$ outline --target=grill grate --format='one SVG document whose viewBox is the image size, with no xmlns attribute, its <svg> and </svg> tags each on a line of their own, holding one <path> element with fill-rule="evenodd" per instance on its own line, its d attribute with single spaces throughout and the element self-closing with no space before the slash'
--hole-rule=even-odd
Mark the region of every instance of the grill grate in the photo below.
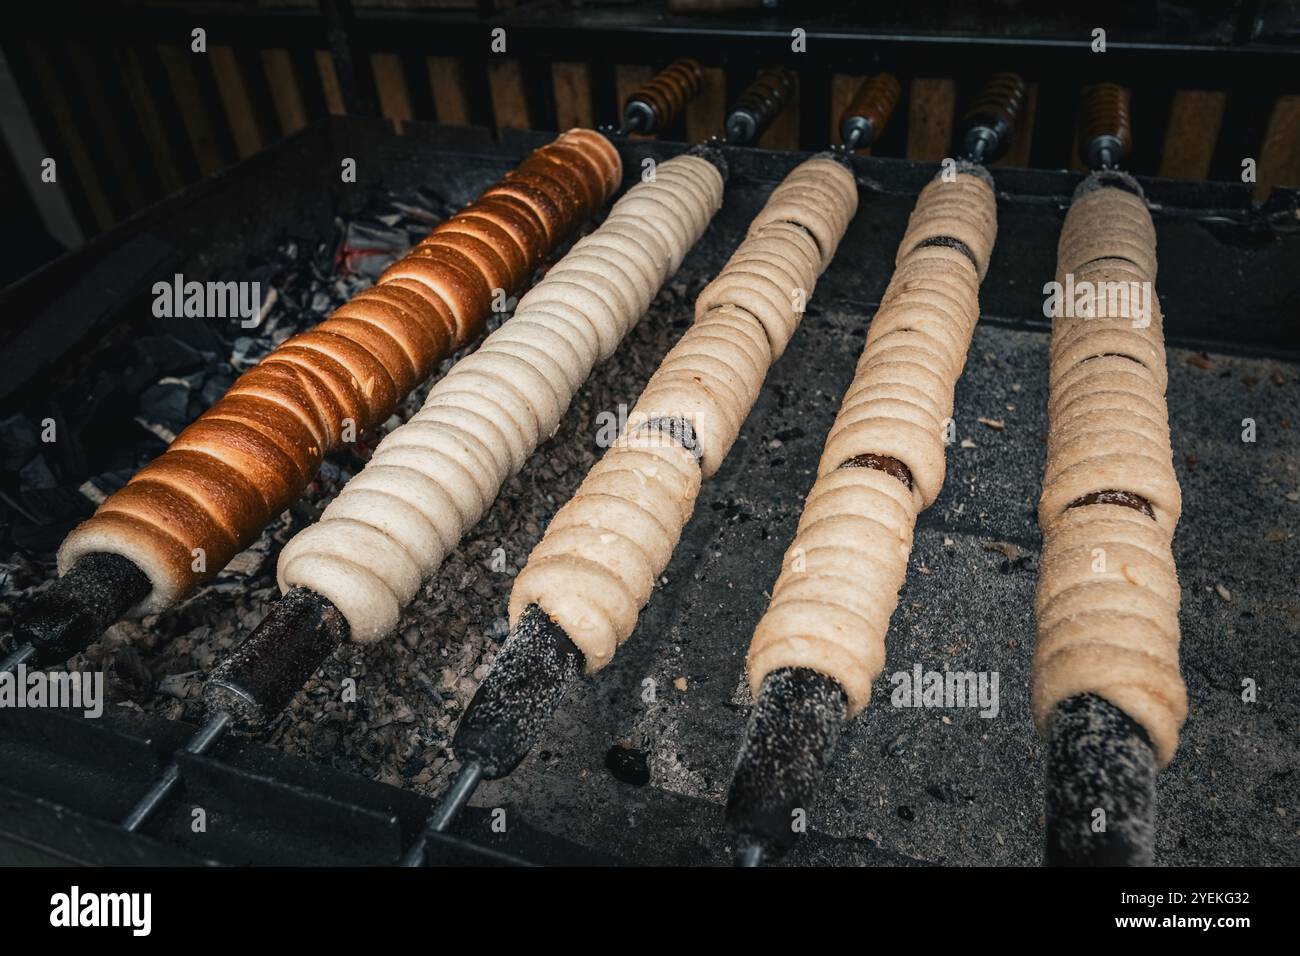
<svg viewBox="0 0 1300 956">
<path fill-rule="evenodd" d="M 267 536 L 261 562 L 224 576 L 157 621 L 121 625 L 73 666 L 108 670 L 111 693 L 130 704 L 95 722 L 49 711 L 0 711 L 0 835 L 90 861 L 397 862 L 455 771 L 446 742 L 498 645 L 511 576 L 596 457 L 601 414 L 629 404 L 689 319 L 694 296 L 725 259 L 771 187 L 798 159 L 793 154 L 728 151 L 735 173 L 716 223 L 620 351 L 584 387 L 561 428 L 442 569 L 390 640 L 336 653 L 260 744 L 231 736 L 205 756 L 181 756 L 182 790 L 134 837 L 117 824 L 202 720 L 194 695 L 204 676 L 265 613 L 282 526 Z M 858 159 L 864 201 L 786 357 L 775 369 L 729 463 L 705 491 L 660 593 L 614 666 L 565 705 L 541 744 L 512 777 L 482 787 L 478 803 L 431 850 L 431 859 L 550 862 L 723 862 L 727 857 L 721 805 L 749 705 L 741 688 L 743 650 L 791 533 L 825 433 L 860 348 L 866 318 L 887 281 L 905 217 L 932 168 L 894 160 Z M 1000 239 L 981 297 L 985 311 L 958 394 L 958 433 L 975 447 L 951 449 L 949 486 L 919 527 L 912 569 L 892 630 L 887 674 L 913 667 L 1000 670 L 1003 705 L 998 719 L 889 708 L 888 696 L 849 729 L 793 862 L 1037 861 L 1041 845 L 1041 749 L 1027 715 L 1028 670 L 1038 535 L 1033 517 L 1045 430 L 1046 356 L 1041 286 L 1054 272 L 1056 238 L 1074 175 L 999 169 Z M 1198 682 L 1196 661 L 1215 661 L 1223 635 L 1251 621 L 1250 661 L 1285 660 L 1286 623 L 1265 606 L 1286 584 L 1285 545 L 1268 537 L 1289 522 L 1283 456 L 1297 452 L 1300 416 L 1294 335 L 1283 296 L 1300 243 L 1294 231 L 1295 193 L 1278 191 L 1267 209 L 1251 212 L 1245 187 L 1157 181 L 1147 191 L 1159 206 L 1160 290 L 1171 349 L 1170 406 L 1187 514 L 1175 546 L 1185 582 L 1184 644 L 1191 690 L 1203 707 L 1162 801 L 1162 856 L 1171 863 L 1224 861 L 1229 843 L 1196 836 L 1196 800 L 1171 798 L 1209 772 L 1195 745 L 1236 725 L 1228 693 Z M 109 350 L 150 332 L 147 285 L 178 270 L 199 279 L 237 272 L 279 246 L 285 232 L 322 244 L 345 222 L 422 186 L 456 206 L 546 137 L 517 137 L 497 146 L 475 133 L 412 124 L 399 138 L 382 122 L 336 118 L 152 211 L 5 294 L 4 314 L 29 317 L 0 344 L 10 388 L 0 391 L 0 415 L 33 419 Z M 7 502 L 5 604 L 48 577 L 58 524 L 28 521 Z M 111 453 L 142 461 L 161 447 L 135 420 L 140 406 L 121 401 L 102 412 L 131 439 L 123 449 L 87 446 L 49 470 L 64 493 L 116 467 Z M 1228 797 L 1262 845 L 1282 847 L 1272 770 L 1246 758 L 1226 771 L 1257 781 Z M 103 262 L 123 274 L 117 308 L 92 329 L 63 329 L 85 281 L 103 282 Z M 1270 427 L 1265 465 L 1243 458 L 1235 429 L 1245 403 Z M 349 466 L 339 461 L 288 521 L 310 521 Z M 16 360 L 45 327 L 61 333 L 35 367 Z M 355 155 L 364 174 L 356 187 L 338 184 L 336 155 Z M 1250 556 L 1258 594 L 1234 580 L 1227 555 Z M 626 166 L 676 150 L 670 144 L 630 144 Z M 207 832 L 193 833 L 193 807 L 206 810 Z M 1223 509 L 1246 487 L 1251 509 Z M 1276 472 L 1279 484 L 1257 488 L 1258 475 Z M 505 833 L 492 829 L 496 809 L 505 809 Z M 493 570 L 495 549 L 504 548 L 505 572 Z M 342 700 L 348 680 L 357 686 L 356 703 Z M 1218 582 L 1235 595 L 1226 603 L 1211 589 Z"/>
</svg>

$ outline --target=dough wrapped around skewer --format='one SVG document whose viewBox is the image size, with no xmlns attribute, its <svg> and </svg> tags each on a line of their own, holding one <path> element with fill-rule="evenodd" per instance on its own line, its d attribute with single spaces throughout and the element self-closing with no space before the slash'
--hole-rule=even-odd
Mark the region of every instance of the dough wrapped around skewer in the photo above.
<svg viewBox="0 0 1300 956">
<path fill-rule="evenodd" d="M 537 604 L 583 652 L 589 674 L 603 668 L 631 632 L 694 509 L 701 479 L 713 475 L 734 443 L 772 364 L 782 353 L 802 317 L 803 308 L 857 209 L 856 185 L 850 172 L 833 160 L 819 156 L 798 166 L 775 190 L 725 267 L 696 300 L 696 321 L 664 359 L 632 410 L 623 434 L 593 468 L 572 499 L 557 514 L 517 578 L 509 603 L 512 627 L 528 605 Z"/>
<path fill-rule="evenodd" d="M 945 477 L 945 423 L 951 417 L 955 384 L 962 371 L 979 312 L 978 289 L 996 238 L 996 202 L 985 173 L 971 169 L 949 183 L 938 177 L 922 190 L 899 248 L 896 269 L 872 323 L 857 368 L 826 440 L 818 471 L 766 612 L 755 630 L 748 657 L 749 684 L 756 697 L 766 675 L 781 668 L 808 668 L 833 678 L 845 690 L 850 718 L 868 704 L 873 683 L 885 664 L 885 634 L 905 577 L 917 514 L 937 498 Z"/>
<path fill-rule="evenodd" d="M 1187 710 L 1186 691 L 1178 668 L 1180 590 L 1170 544 L 1182 506 L 1173 466 L 1165 391 L 1167 377 L 1162 322 L 1154 290 L 1156 266 L 1155 233 L 1141 197 L 1088 180 L 1067 215 L 1058 246 L 1058 283 L 1072 273 L 1074 287 L 1097 282 L 1132 283 L 1127 294 L 1089 317 L 1063 314 L 1054 318 L 1051 347 L 1048 454 L 1038 518 L 1045 544 L 1035 605 L 1039 633 L 1032 666 L 1032 706 L 1037 726 L 1046 735 L 1055 705 L 1072 696 L 1093 692 L 1121 709 L 1146 730 L 1162 767 L 1172 759 Z"/>
<path fill-rule="evenodd" d="M 370 461 L 325 510 L 320 521 L 293 538 L 281 553 L 277 572 L 282 590 L 302 585 L 328 598 L 348 619 L 352 640 L 371 641 L 391 631 L 418 588 L 495 499 L 501 486 L 556 429 L 572 398 L 597 363 L 609 357 L 707 227 L 722 201 L 723 181 L 719 171 L 705 159 L 687 155 L 657 165 L 655 182 L 636 185 L 614 205 L 602 227 L 583 239 L 519 302 L 514 315 L 434 386 L 421 410 L 379 444 Z"/>
<path fill-rule="evenodd" d="M 119 553 L 142 569 L 153 585 L 135 612 L 162 611 L 202 579 L 217 573 L 307 487 L 324 457 L 345 439 L 385 420 L 408 391 L 428 376 L 443 358 L 472 341 L 482 330 L 496 289 L 509 291 L 524 285 L 545 254 L 610 197 L 622 177 L 619 155 L 603 137 L 589 130 L 572 130 L 534 152 L 483 196 L 443 224 L 381 276 L 376 286 L 358 295 L 314 328 L 290 338 L 232 385 L 227 394 L 180 434 L 165 453 L 143 469 L 66 538 L 58 554 L 61 574 L 88 553 Z"/>
</svg>

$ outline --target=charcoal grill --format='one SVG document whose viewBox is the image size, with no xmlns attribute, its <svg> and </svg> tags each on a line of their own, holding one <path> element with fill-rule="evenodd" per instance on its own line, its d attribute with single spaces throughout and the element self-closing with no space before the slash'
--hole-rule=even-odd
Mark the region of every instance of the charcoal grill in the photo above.
<svg viewBox="0 0 1300 956">
<path fill-rule="evenodd" d="M 892 263 L 907 214 L 934 166 L 866 156 L 854 159 L 863 203 L 788 353 L 774 372 L 727 465 L 706 489 L 661 591 L 617 662 L 567 704 L 537 750 L 512 777 L 491 786 L 429 854 L 434 863 L 701 863 L 727 860 L 721 805 L 748 708 L 740 683 L 744 649 L 792 531 L 824 436 Z M 919 526 L 912 569 L 892 629 L 887 673 L 925 664 L 1000 670 L 1002 716 L 987 724 L 971 714 L 915 719 L 903 710 L 875 706 L 850 730 L 792 863 L 1038 862 L 1043 754 L 1027 713 L 1037 532 L 1034 517 L 1045 429 L 1046 341 L 1042 286 L 1054 275 L 1056 238 L 1078 174 L 998 168 L 1000 238 L 981 296 L 982 317 L 958 396 L 958 433 L 974 446 L 952 451 L 948 488 Z M 1266 674 L 1281 688 L 1299 677 L 1288 639 L 1297 629 L 1291 545 L 1262 543 L 1269 531 L 1295 529 L 1295 504 L 1256 483 L 1261 464 L 1244 456 L 1238 434 L 1242 417 L 1260 420 L 1259 452 L 1281 476 L 1300 446 L 1300 339 L 1296 324 L 1297 191 L 1276 188 L 1265 207 L 1253 206 L 1247 185 L 1145 180 L 1159 233 L 1161 295 L 1171 356 L 1170 406 L 1185 513 L 1175 546 L 1184 583 L 1184 665 L 1194 706 L 1183 753 L 1161 780 L 1161 860 L 1186 863 L 1296 862 L 1285 825 L 1288 734 L 1300 715 L 1278 692 L 1247 713 L 1234 706 L 1241 677 Z M 415 838 L 437 795 L 428 782 L 368 780 L 359 762 L 337 768 L 233 735 L 204 756 L 180 755 L 181 792 L 137 835 L 117 823 L 197 729 L 196 705 L 174 721 L 131 707 L 113 707 L 98 721 L 50 710 L 0 711 L 0 858 L 112 863 L 395 863 Z M 398 133 L 385 121 L 333 117 L 145 212 L 3 293 L 0 314 L 16 318 L 0 335 L 0 415 L 37 414 L 105 348 L 150 331 L 149 287 L 177 271 L 199 280 L 235 269 L 286 231 L 321 239 L 381 189 L 424 185 L 462 203 L 546 136 L 521 132 L 493 141 L 485 131 L 411 122 Z M 805 154 L 728 148 L 733 175 L 722 211 L 675 281 L 681 287 L 643 321 L 680 329 L 689 318 L 692 294 L 718 269 L 767 193 Z M 67 526 L 13 506 L 20 489 L 6 487 L 5 555 L 17 545 L 45 561 Z M 104 470 L 110 451 L 87 437 L 58 468 L 64 493 Z M 1224 799 L 1222 836 L 1203 834 L 1204 782 L 1212 767 L 1242 784 Z M 542 462 L 566 441 L 595 446 L 583 410 L 533 460 Z M 669 142 L 624 144 L 625 169 L 685 149 Z M 1238 729 L 1275 756 L 1239 754 L 1219 741 Z M 586 468 L 544 487 L 553 514 Z M 136 409 L 121 399 L 96 409 L 104 422 L 130 423 Z M 339 182 L 343 156 L 367 172 L 355 186 Z M 208 598 L 234 616 L 234 583 Z M 526 555 L 537 529 L 499 543 Z M 159 646 L 139 653 L 146 667 L 174 634 L 158 634 Z M 194 806 L 206 810 L 206 832 L 192 829 Z M 366 651 L 363 660 L 382 658 L 394 637 Z M 508 577 L 487 602 L 503 609 Z M 614 391 L 630 403 L 643 381 Z M 1006 420 L 1002 431 L 979 425 L 978 418 Z M 509 821 L 503 832 L 491 825 L 500 807 Z"/>
</svg>

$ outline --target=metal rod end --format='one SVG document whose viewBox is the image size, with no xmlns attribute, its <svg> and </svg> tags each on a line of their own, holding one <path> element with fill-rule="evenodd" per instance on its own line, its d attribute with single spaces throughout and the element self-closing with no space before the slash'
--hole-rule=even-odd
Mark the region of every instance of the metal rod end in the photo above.
<svg viewBox="0 0 1300 956">
<path fill-rule="evenodd" d="M 742 852 L 753 853 L 747 847 L 757 844 L 762 848 L 761 859 L 777 859 L 793 846 L 805 823 L 825 767 L 829 763 L 846 714 L 847 698 L 839 684 L 828 676 L 806 668 L 784 668 L 771 672 L 762 683 L 739 756 L 725 808 L 726 822 Z"/>
<path fill-rule="evenodd" d="M 1082 694 L 1066 699 L 1055 708 L 1050 725 L 1047 760 L 1045 865 L 1054 866 L 1149 866 L 1154 861 L 1156 756 L 1144 729 L 1117 707 L 1096 694 Z"/>
</svg>

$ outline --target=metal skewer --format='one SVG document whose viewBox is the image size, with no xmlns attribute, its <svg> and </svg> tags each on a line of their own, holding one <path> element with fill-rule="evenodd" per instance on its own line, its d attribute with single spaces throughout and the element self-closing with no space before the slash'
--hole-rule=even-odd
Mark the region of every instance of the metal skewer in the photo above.
<svg viewBox="0 0 1300 956">
<path fill-rule="evenodd" d="M 338 646 L 347 639 L 349 631 L 345 617 L 326 598 L 303 588 L 294 588 L 277 602 L 255 631 L 208 676 L 202 692 L 210 718 L 182 750 L 195 756 L 208 752 L 233 726 L 253 730 L 264 727 L 287 705 L 292 697 Z M 124 828 L 135 832 L 173 795 L 180 781 L 180 765 L 174 760 L 123 821 Z"/>
<path fill-rule="evenodd" d="M 788 103 L 796 88 L 796 78 L 794 73 L 782 67 L 763 69 L 741 95 L 729 112 L 725 124 L 726 143 L 737 145 L 751 145 L 757 141 Z"/>
<path fill-rule="evenodd" d="M 483 683 L 479 687 L 457 729 L 451 746 L 463 763 L 461 771 L 401 863 L 405 866 L 425 866 L 428 844 L 434 835 L 444 832 L 458 816 L 482 779 L 498 779 L 512 772 L 536 744 L 570 687 L 585 668 L 585 658 L 565 633 L 536 604 L 525 608 Z"/>
<path fill-rule="evenodd" d="M 864 80 L 845 109 L 840 121 L 840 133 L 846 150 L 850 152 L 870 146 L 877 141 L 897 104 L 901 91 L 901 84 L 891 73 L 879 73 Z"/>
<path fill-rule="evenodd" d="M 1051 866 L 1149 866 L 1154 860 L 1156 755 L 1145 730 L 1120 709 L 1096 694 L 1082 694 L 1065 699 L 1052 710 L 1048 732 L 1044 865 Z M 1079 155 L 1095 170 L 1083 188 L 1116 188 L 1142 195 L 1138 182 L 1116 169 L 1125 159 L 1132 142 L 1127 90 L 1109 82 L 1087 87 L 1084 98 Z M 1110 490 L 1089 495 L 1070 504 L 1071 508 L 1101 503 L 1131 508 L 1153 517 L 1150 501 L 1130 491 Z M 1104 825 L 1099 827 L 1098 811 L 1104 811 Z"/>
</svg>

